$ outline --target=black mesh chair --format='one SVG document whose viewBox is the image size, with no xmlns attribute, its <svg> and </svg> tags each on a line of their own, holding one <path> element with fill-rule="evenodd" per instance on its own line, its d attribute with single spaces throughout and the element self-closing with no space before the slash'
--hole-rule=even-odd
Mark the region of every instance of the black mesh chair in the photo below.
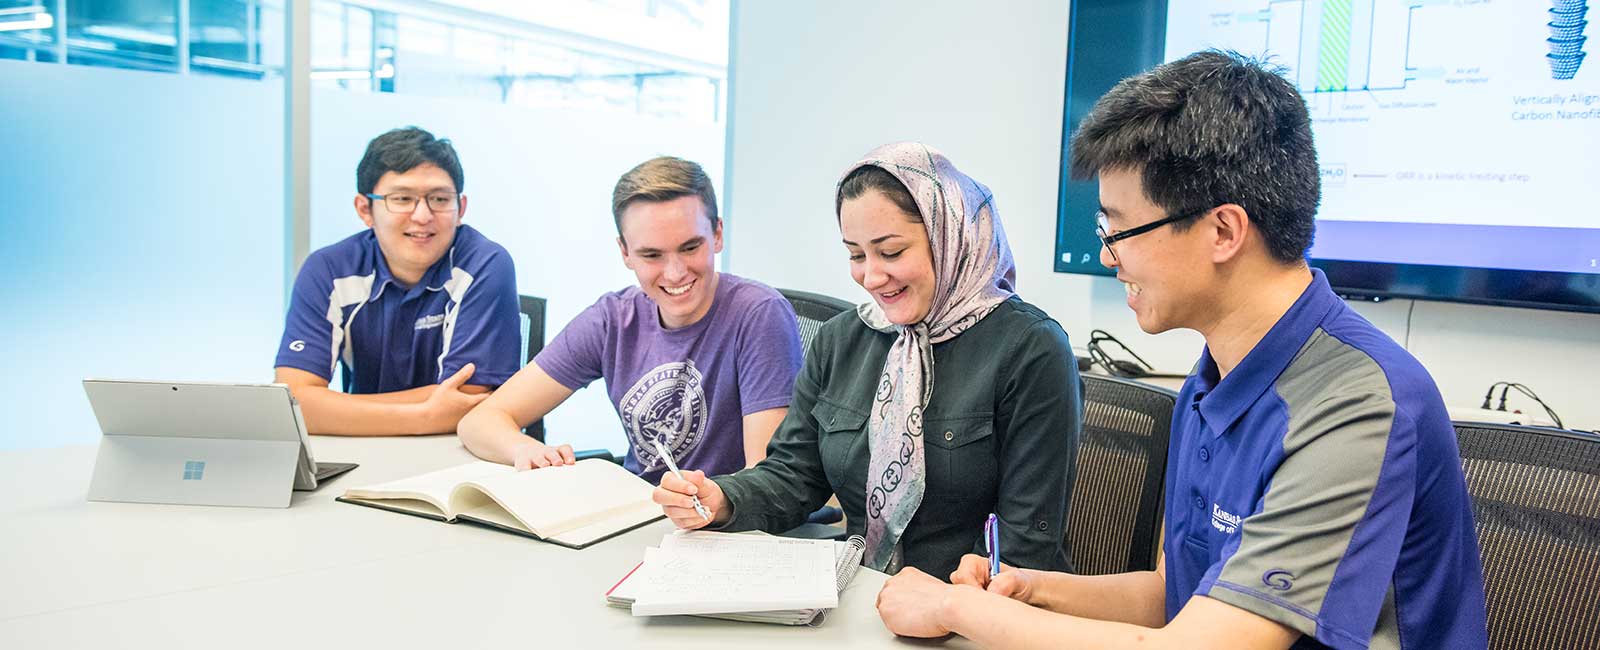
<svg viewBox="0 0 1600 650">
<path fill-rule="evenodd" d="M 837 314 L 856 308 L 852 303 L 825 295 L 796 290 L 780 289 L 780 293 L 789 300 L 797 315 L 800 337 L 803 351 L 808 354 L 812 341 L 822 325 Z M 808 517 L 807 523 L 782 534 L 791 537 L 842 539 L 844 534 L 843 528 L 831 525 L 843 520 L 843 513 L 838 507 L 824 506 Z"/>
<path fill-rule="evenodd" d="M 546 299 L 524 295 L 519 295 L 519 317 L 521 325 L 521 342 L 523 365 L 530 363 L 544 347 L 545 339 Z M 545 441 L 545 428 L 542 419 L 533 422 L 523 430 L 525 434 L 541 442 Z"/>
<path fill-rule="evenodd" d="M 1155 569 L 1162 512 L 1164 476 L 1171 420 L 1177 393 L 1130 380 L 1087 374 L 1081 376 L 1085 388 L 1084 415 L 1065 539 L 1072 557 L 1073 570 L 1080 575 L 1099 575 Z"/>
<path fill-rule="evenodd" d="M 780 289 L 779 292 L 790 301 L 798 317 L 799 330 L 803 350 L 808 353 L 812 341 L 823 323 L 839 313 L 856 308 L 853 304 L 837 298 L 798 290 Z"/>
<path fill-rule="evenodd" d="M 1455 426 L 1468 490 L 1473 504 L 1487 596 L 1490 649 L 1545 649 L 1600 648 L 1600 435 L 1579 432 L 1509 425 L 1456 422 Z"/>
</svg>

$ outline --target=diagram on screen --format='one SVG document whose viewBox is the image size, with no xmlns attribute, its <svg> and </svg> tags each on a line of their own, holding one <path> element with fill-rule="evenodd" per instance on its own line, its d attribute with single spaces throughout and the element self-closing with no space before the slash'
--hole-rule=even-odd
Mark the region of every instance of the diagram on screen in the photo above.
<svg viewBox="0 0 1600 650">
<path fill-rule="evenodd" d="M 1548 10 L 1552 20 L 1547 24 L 1551 34 L 1548 39 L 1549 49 L 1548 57 L 1553 79 L 1572 79 L 1580 68 L 1586 55 L 1583 49 L 1586 38 L 1583 33 L 1587 23 L 1585 18 L 1588 7 L 1586 0 L 1551 0 L 1552 7 Z"/>
<path fill-rule="evenodd" d="M 1412 49 L 1417 46 L 1417 32 L 1428 27 L 1455 30 L 1453 26 L 1428 24 L 1441 17 L 1426 10 L 1434 7 L 1505 12 L 1508 5 L 1494 6 L 1486 0 L 1270 0 L 1230 14 L 1210 12 L 1211 27 L 1218 32 L 1233 32 L 1231 40 L 1235 48 L 1269 54 L 1291 70 L 1291 78 L 1305 94 L 1405 89 L 1416 79 L 1437 79 L 1447 72 L 1443 62 L 1435 61 L 1431 67 L 1420 62 Z M 1585 61 L 1588 0 L 1526 0 L 1514 3 L 1514 11 L 1542 23 L 1541 43 L 1527 40 L 1521 56 L 1543 58 L 1553 80 L 1573 80 Z M 1248 44 L 1246 33 L 1265 34 L 1260 41 Z"/>
<path fill-rule="evenodd" d="M 1317 254 L 1330 259 L 1367 259 L 1373 239 L 1363 224 L 1408 224 L 1443 239 L 1441 228 L 1545 228 L 1553 232 L 1600 228 L 1593 206 L 1600 205 L 1600 184 L 1593 183 L 1593 143 L 1600 142 L 1600 67 L 1587 60 L 1590 0 L 1169 0 L 1165 36 L 1165 59 L 1171 61 L 1201 49 L 1222 48 L 1277 64 L 1305 98 L 1316 142 L 1322 193 Z M 1551 252 L 1569 239 L 1553 235 L 1550 241 L 1526 249 L 1549 251 L 1554 264 L 1588 264 L 1593 251 Z"/>
</svg>

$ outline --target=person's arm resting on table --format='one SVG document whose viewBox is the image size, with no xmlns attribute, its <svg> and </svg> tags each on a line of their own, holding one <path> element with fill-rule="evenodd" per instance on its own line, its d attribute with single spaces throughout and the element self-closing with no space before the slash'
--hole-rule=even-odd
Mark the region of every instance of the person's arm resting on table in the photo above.
<svg viewBox="0 0 1600 650">
<path fill-rule="evenodd" d="M 346 394 L 328 388 L 328 379 L 298 368 L 280 366 L 275 369 L 274 382 L 287 384 L 301 406 L 309 433 L 360 436 L 433 434 L 454 432 L 461 417 L 488 396 L 488 387 L 464 384 L 473 374 L 474 366 L 469 363 L 442 383 L 389 393 L 373 394 Z"/>
<path fill-rule="evenodd" d="M 904 636 L 935 637 L 955 632 L 989 648 L 1221 648 L 1253 650 L 1286 649 L 1298 638 L 1299 632 L 1239 608 L 1201 596 L 1194 597 L 1170 624 L 1164 624 L 1164 565 L 1153 571 L 1101 576 L 1085 576 L 1008 568 L 983 589 L 977 581 L 988 582 L 987 558 L 969 554 L 948 585 L 909 566 L 892 579 L 879 595 L 878 608 L 889 630 Z"/>
<path fill-rule="evenodd" d="M 575 463 L 571 445 L 549 446 L 524 434 L 522 428 L 543 417 L 576 392 L 553 379 L 535 362 L 527 365 L 491 396 L 461 420 L 458 429 L 461 442 L 475 455 L 486 460 L 510 465 L 520 470 Z"/>
</svg>

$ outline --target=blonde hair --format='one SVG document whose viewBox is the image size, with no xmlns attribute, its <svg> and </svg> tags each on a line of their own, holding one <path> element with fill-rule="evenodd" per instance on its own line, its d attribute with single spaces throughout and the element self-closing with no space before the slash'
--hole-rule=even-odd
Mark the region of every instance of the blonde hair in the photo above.
<svg viewBox="0 0 1600 650">
<path fill-rule="evenodd" d="M 699 164 L 672 156 L 661 156 L 643 162 L 621 176 L 614 187 L 612 205 L 614 219 L 619 236 L 621 236 L 621 219 L 627 207 L 637 201 L 662 202 L 686 196 L 698 196 L 705 209 L 705 213 L 714 229 L 720 228 L 715 193 L 710 179 Z"/>
</svg>

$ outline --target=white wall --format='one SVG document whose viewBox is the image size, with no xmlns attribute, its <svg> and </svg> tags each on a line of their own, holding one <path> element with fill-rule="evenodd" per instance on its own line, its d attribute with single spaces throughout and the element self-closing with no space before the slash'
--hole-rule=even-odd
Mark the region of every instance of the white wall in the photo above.
<svg viewBox="0 0 1600 650">
<path fill-rule="evenodd" d="M 728 213 L 745 218 L 730 223 L 731 270 L 778 286 L 812 290 L 857 300 L 867 299 L 849 278 L 832 213 L 832 190 L 840 172 L 871 147 L 894 140 L 918 139 L 944 151 L 961 169 L 991 187 L 1017 259 L 1020 295 L 1054 315 L 1079 346 L 1092 328 L 1108 329 L 1161 369 L 1186 372 L 1199 352 L 1201 339 L 1190 331 L 1144 336 L 1125 307 L 1122 287 L 1112 279 L 1053 273 L 1052 267 L 1060 154 L 1068 3 L 1058 0 L 1020 0 L 1004 3 L 934 3 L 892 0 L 863 3 L 832 1 L 800 3 L 739 2 L 734 8 L 731 74 Z M 1430 369 L 1450 405 L 1478 406 L 1489 383 L 1505 379 L 1529 384 L 1573 426 L 1600 428 L 1600 400 L 1594 399 L 1600 365 L 1600 316 L 1425 302 L 1418 301 L 1411 316 L 1410 349 Z M 1397 340 L 1405 341 L 1408 301 L 1356 305 L 1358 310 Z M 1510 403 L 1538 409 L 1530 400 Z"/>
<path fill-rule="evenodd" d="M 0 174 L 5 208 L 0 210 L 0 258 L 6 281 L 0 284 L 0 331 L 6 370 L 0 377 L 0 449 L 95 442 L 100 433 L 79 382 L 86 377 L 268 382 L 283 317 L 282 84 L 0 60 L 0 143 L 6 151 Z"/>
</svg>

